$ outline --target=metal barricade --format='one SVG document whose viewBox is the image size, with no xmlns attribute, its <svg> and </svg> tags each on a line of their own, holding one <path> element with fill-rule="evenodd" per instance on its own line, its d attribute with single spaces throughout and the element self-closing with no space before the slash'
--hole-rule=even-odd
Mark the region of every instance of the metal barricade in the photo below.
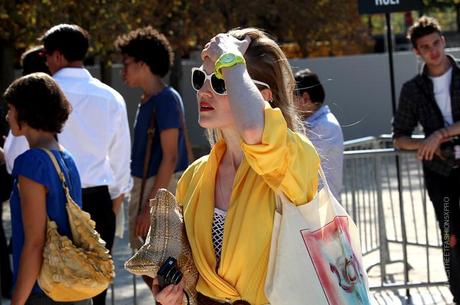
<svg viewBox="0 0 460 305">
<path fill-rule="evenodd" d="M 344 161 L 344 188 L 341 198 L 341 202 L 358 225 L 360 233 L 364 264 L 368 272 L 370 288 L 374 290 L 424 287 L 447 284 L 442 262 L 442 255 L 440 235 L 433 208 L 427 196 L 424 184 L 421 162 L 416 159 L 414 152 L 408 152 L 396 151 L 391 148 L 381 149 L 351 150 L 345 152 Z M 373 144 L 366 140 L 365 146 L 386 146 L 389 141 L 375 138 Z M 397 162 L 399 162 L 401 186 L 398 190 Z M 355 149 L 359 142 L 353 143 Z"/>
<path fill-rule="evenodd" d="M 364 266 L 368 273 L 370 289 L 376 292 L 389 289 L 406 289 L 424 287 L 447 285 L 446 275 L 443 268 L 440 235 L 433 208 L 425 189 L 421 162 L 416 159 L 415 152 L 394 151 L 391 136 L 369 137 L 346 142 L 345 147 L 343 174 L 344 187 L 340 201 L 353 218 L 358 226 L 360 232 Z M 132 277 L 132 284 L 127 280 L 125 284 L 133 287 L 133 304 L 139 304 L 139 284 L 136 288 L 136 277 Z M 400 169 L 400 185 L 398 188 L 397 161 Z M 112 293 L 112 305 L 115 298 Z"/>
</svg>

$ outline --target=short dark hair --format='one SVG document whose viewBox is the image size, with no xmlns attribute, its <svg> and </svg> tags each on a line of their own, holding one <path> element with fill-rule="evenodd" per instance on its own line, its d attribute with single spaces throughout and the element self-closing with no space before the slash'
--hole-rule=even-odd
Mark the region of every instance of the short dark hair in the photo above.
<svg viewBox="0 0 460 305">
<path fill-rule="evenodd" d="M 7 104 L 13 105 L 16 110 L 17 115 L 16 119 L 19 125 L 23 122 L 27 123 L 30 127 L 39 130 L 55 133 L 60 133 L 70 113 L 71 107 L 58 85 L 51 76 L 41 72 L 37 72 L 22 77 L 14 81 L 6 90 L 3 97 Z"/>
<path fill-rule="evenodd" d="M 123 35 L 118 36 L 115 42 L 115 46 L 121 53 L 132 57 L 137 61 L 143 61 L 148 65 L 152 73 L 161 77 L 163 77 L 168 73 L 170 68 L 172 65 L 174 55 L 168 39 L 162 34 L 150 26 L 139 28 Z"/>
<path fill-rule="evenodd" d="M 47 65 L 46 64 L 46 59 L 44 55 L 45 50 L 43 46 L 36 46 L 24 52 L 21 56 L 22 75 L 30 74 L 36 72 L 43 72 L 49 74 L 51 74 Z"/>
<path fill-rule="evenodd" d="M 80 61 L 84 59 L 89 47 L 89 36 L 88 32 L 77 25 L 73 24 L 59 24 L 49 29 L 39 40 L 43 42 L 44 47 L 47 53 L 50 54 L 57 50 L 61 52 L 67 61 Z"/>
<path fill-rule="evenodd" d="M 325 92 L 323 87 L 318 77 L 315 73 L 308 69 L 303 70 L 299 71 L 295 74 L 296 86 L 296 94 L 300 95 L 304 92 L 307 92 L 309 94 L 310 98 L 314 103 L 318 103 L 322 104 L 325 99 Z"/>
<path fill-rule="evenodd" d="M 420 38 L 433 33 L 437 33 L 440 35 L 442 35 L 441 27 L 436 19 L 432 17 L 422 16 L 408 29 L 406 37 L 410 40 L 414 48 L 417 48 L 417 40 Z"/>
</svg>

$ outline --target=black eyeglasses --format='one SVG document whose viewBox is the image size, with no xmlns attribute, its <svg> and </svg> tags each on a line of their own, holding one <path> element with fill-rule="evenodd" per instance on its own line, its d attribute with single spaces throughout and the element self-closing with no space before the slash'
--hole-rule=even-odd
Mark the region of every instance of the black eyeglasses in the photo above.
<svg viewBox="0 0 460 305">
<path fill-rule="evenodd" d="M 210 80 L 212 90 L 219 95 L 227 95 L 224 79 L 218 79 L 215 73 L 208 74 L 201 68 L 192 68 L 191 80 L 192 86 L 196 91 L 200 90 L 203 86 L 206 80 Z M 270 89 L 269 85 L 261 81 L 253 80 L 253 82 L 257 85 L 263 86 Z"/>
</svg>

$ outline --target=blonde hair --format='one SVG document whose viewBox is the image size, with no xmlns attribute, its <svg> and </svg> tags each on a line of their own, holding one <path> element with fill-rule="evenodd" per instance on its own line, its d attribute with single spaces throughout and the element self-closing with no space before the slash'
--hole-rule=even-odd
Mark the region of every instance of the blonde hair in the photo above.
<svg viewBox="0 0 460 305">
<path fill-rule="evenodd" d="M 245 58 L 248 72 L 252 79 L 267 83 L 271 88 L 273 100 L 269 102 L 272 107 L 280 109 L 287 123 L 288 128 L 294 131 L 304 133 L 304 128 L 294 103 L 295 79 L 288 61 L 284 53 L 273 39 L 269 38 L 267 34 L 261 30 L 256 28 L 245 28 L 243 29 L 234 29 L 228 32 L 231 35 L 238 39 L 242 40 L 247 36 L 251 37 L 251 42 L 244 56 Z M 220 130 L 212 129 L 208 129 L 208 139 L 212 147 L 222 136 Z"/>
</svg>

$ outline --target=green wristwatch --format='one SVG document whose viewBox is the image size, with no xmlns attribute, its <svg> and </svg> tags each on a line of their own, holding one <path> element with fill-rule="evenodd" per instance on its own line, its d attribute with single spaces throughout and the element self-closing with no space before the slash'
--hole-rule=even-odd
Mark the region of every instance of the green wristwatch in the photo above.
<svg viewBox="0 0 460 305">
<path fill-rule="evenodd" d="M 215 76 L 220 79 L 224 79 L 221 70 L 222 68 L 226 68 L 234 66 L 238 64 L 244 64 L 246 63 L 244 57 L 240 55 L 233 53 L 223 53 L 218 59 L 215 64 Z"/>
</svg>

